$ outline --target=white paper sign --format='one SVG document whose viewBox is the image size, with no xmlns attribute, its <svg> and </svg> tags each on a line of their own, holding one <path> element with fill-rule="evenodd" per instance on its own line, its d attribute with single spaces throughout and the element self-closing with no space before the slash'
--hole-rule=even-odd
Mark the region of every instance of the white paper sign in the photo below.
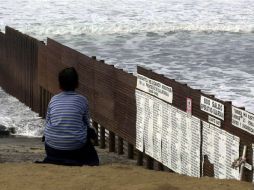
<svg viewBox="0 0 254 190">
<path fill-rule="evenodd" d="M 240 141 L 239 137 L 233 135 L 215 126 L 203 121 L 203 140 L 202 157 L 204 157 L 204 155 L 208 155 L 208 159 L 214 166 L 214 172 L 215 178 L 224 179 L 238 179 L 239 181 L 239 168 L 235 169 L 231 167 L 231 166 L 235 159 L 239 158 L 239 147 Z"/>
<path fill-rule="evenodd" d="M 167 161 L 163 161 L 163 164 L 174 171 L 178 173 L 196 177 L 200 177 L 200 151 L 201 137 L 200 130 L 201 132 L 200 125 L 200 120 L 193 116 L 189 117 L 186 112 L 180 110 L 172 106 L 171 107 L 171 125 L 166 130 L 162 129 L 163 131 L 162 149 L 163 147 L 162 154 L 164 159 L 168 154 L 170 158 L 168 164 Z M 167 147 L 166 143 L 169 143 L 169 152 L 164 153 L 166 147 Z M 167 133 L 167 139 L 165 137 Z"/>
<path fill-rule="evenodd" d="M 224 105 L 218 102 L 204 96 L 201 96 L 200 103 L 200 108 L 201 110 L 210 114 L 214 116 L 223 120 L 224 120 Z"/>
<path fill-rule="evenodd" d="M 137 89 L 139 89 L 150 94 L 159 98 L 170 103 L 172 103 L 173 99 L 173 92 L 172 87 L 167 86 L 160 82 L 154 80 L 142 75 L 138 74 L 137 77 Z"/>
<path fill-rule="evenodd" d="M 153 152 L 154 150 L 153 155 L 154 159 L 160 162 L 161 162 L 161 152 L 162 146 L 161 148 L 162 130 L 162 103 L 164 103 L 160 100 L 156 98 L 152 98 L 154 99 L 153 112 Z"/>
<path fill-rule="evenodd" d="M 136 129 L 136 147 L 139 151 L 143 152 L 144 146 L 143 140 L 144 138 L 144 132 L 145 114 L 145 101 L 146 101 L 145 97 L 141 91 L 136 90 L 136 100 L 137 112 Z"/>
<path fill-rule="evenodd" d="M 171 113 L 172 128 L 171 141 L 171 169 L 176 172 L 179 173 L 180 173 L 181 164 L 180 159 L 181 159 L 180 154 L 180 142 L 181 142 L 179 130 L 180 126 L 180 117 L 178 113 L 176 108 L 172 106 Z"/>
<path fill-rule="evenodd" d="M 208 159 L 210 163 L 214 163 L 214 151 L 215 153 L 214 147 L 215 149 L 214 142 L 214 131 L 210 128 L 209 123 L 202 121 L 203 129 L 203 139 L 202 154 L 203 156 L 206 155 L 208 156 Z"/>
<path fill-rule="evenodd" d="M 190 172 L 189 176 L 201 177 L 200 176 L 200 162 L 201 140 L 201 128 L 200 119 L 194 116 L 192 116 L 191 119 L 191 139 L 189 142 L 191 145 L 190 160 L 191 158 L 191 167 L 189 172 Z"/>
<path fill-rule="evenodd" d="M 215 125 L 219 127 L 221 127 L 221 121 L 220 120 L 213 117 L 209 115 L 208 116 L 208 122 Z"/>
<path fill-rule="evenodd" d="M 137 115 L 136 130 L 136 148 L 141 151 L 145 151 L 146 154 L 159 161 L 169 168 L 178 173 L 196 177 L 200 177 L 200 160 L 201 130 L 200 121 L 198 118 L 189 115 L 185 112 L 172 106 L 168 103 L 140 90 L 136 90 Z"/>
<path fill-rule="evenodd" d="M 172 133 L 172 129 L 171 112 L 171 105 L 167 104 L 168 103 L 163 102 L 162 117 L 162 164 L 168 167 L 169 168 L 171 168 L 171 155 L 172 137 L 171 139 Z"/>
<path fill-rule="evenodd" d="M 250 134 L 254 135 L 254 114 L 252 114 L 244 110 L 237 108 L 233 106 L 232 107 L 232 125 L 250 133 Z"/>
<path fill-rule="evenodd" d="M 148 99 L 148 105 L 145 107 L 147 108 L 146 113 L 146 119 L 147 123 L 146 123 L 144 128 L 146 136 L 145 143 L 145 153 L 150 156 L 153 157 L 154 148 L 153 145 L 153 106 L 154 102 L 153 99 Z"/>
</svg>

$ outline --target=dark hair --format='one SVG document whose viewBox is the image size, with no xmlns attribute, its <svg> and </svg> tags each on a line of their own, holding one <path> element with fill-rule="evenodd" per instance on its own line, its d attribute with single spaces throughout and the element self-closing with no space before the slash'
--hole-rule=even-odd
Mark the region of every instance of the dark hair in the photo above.
<svg viewBox="0 0 254 190">
<path fill-rule="evenodd" d="M 64 91 L 74 91 L 78 86 L 78 81 L 79 81 L 77 72 L 74 67 L 69 67 L 71 68 L 66 68 L 59 72 L 58 76 L 59 84 L 60 88 Z"/>
</svg>

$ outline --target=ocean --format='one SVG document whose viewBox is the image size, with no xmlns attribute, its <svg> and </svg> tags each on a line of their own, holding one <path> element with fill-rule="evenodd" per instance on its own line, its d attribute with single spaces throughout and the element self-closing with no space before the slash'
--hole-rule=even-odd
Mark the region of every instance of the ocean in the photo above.
<svg viewBox="0 0 254 190">
<path fill-rule="evenodd" d="M 236 106 L 245 107 L 247 111 L 254 112 L 254 12 L 253 0 L 123 0 L 31 0 L 0 0 L 0 29 L 4 32 L 4 27 L 8 25 L 37 38 L 44 41 L 49 37 L 90 56 L 96 55 L 98 59 L 104 59 L 107 64 L 112 64 L 127 71 L 135 74 L 137 65 L 143 66 L 168 77 L 187 84 L 193 88 L 200 89 L 206 93 L 215 95 L 219 99 L 230 101 Z M 10 117 L 2 111 L 6 108 L 1 105 L 0 112 L 0 118 Z M 37 135 L 41 132 L 30 130 L 26 134 Z"/>
</svg>

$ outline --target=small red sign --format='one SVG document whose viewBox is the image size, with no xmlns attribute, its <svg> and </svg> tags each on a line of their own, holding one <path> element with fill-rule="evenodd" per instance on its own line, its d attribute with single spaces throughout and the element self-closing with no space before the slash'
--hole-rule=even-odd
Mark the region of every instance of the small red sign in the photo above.
<svg viewBox="0 0 254 190">
<path fill-rule="evenodd" d="M 192 99 L 187 97 L 186 100 L 186 111 L 188 115 L 192 115 Z"/>
</svg>

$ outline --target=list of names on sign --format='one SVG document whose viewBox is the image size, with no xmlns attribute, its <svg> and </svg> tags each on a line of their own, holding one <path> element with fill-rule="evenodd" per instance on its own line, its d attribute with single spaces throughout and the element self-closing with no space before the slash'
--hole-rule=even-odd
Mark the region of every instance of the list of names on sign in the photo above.
<svg viewBox="0 0 254 190">
<path fill-rule="evenodd" d="M 144 96 L 144 94 L 139 91 L 136 91 L 136 104 L 137 108 L 136 131 L 136 147 L 139 151 L 143 152 L 144 146 L 144 133 L 145 115 L 145 108 L 146 96 Z"/>
<path fill-rule="evenodd" d="M 231 166 L 235 159 L 239 158 L 239 145 L 240 141 L 239 137 L 233 135 L 213 125 L 203 121 L 203 141 L 202 156 L 207 155 L 209 160 L 213 165 L 214 163 L 214 174 L 216 178 L 223 179 L 239 179 L 239 169 L 233 169 Z"/>
<path fill-rule="evenodd" d="M 181 173 L 181 159 L 180 155 L 181 147 L 181 134 L 180 127 L 181 117 L 180 113 L 178 113 L 176 108 L 174 107 L 172 107 L 171 112 L 171 117 L 172 126 L 171 124 L 172 129 L 171 138 L 171 169 L 176 172 L 179 173 Z"/>
<path fill-rule="evenodd" d="M 191 176 L 200 177 L 200 152 L 201 136 L 200 121 L 198 118 L 189 115 L 185 112 L 180 110 L 161 100 L 142 91 L 136 90 L 137 108 L 137 132 L 136 145 L 137 149 L 141 151 L 145 150 L 145 153 L 162 163 L 169 168 L 178 173 L 185 174 Z"/>
<path fill-rule="evenodd" d="M 162 130 L 162 101 L 158 100 L 160 99 L 153 98 L 153 132 L 154 142 L 153 148 L 154 146 L 153 152 L 153 156 L 157 161 L 161 162 L 161 148 Z"/>
<path fill-rule="evenodd" d="M 200 158 L 201 138 L 201 128 L 200 119 L 196 117 L 192 116 L 191 119 L 191 131 L 190 129 L 191 135 L 191 139 L 189 139 L 189 143 L 191 147 L 191 163 L 190 168 L 191 166 L 190 173 L 191 171 L 191 176 L 196 176 L 196 177 L 201 175 L 200 172 Z"/>
<path fill-rule="evenodd" d="M 150 156 L 153 157 L 153 100 L 150 98 L 146 98 L 145 105 L 145 112 L 144 133 L 145 153 Z"/>
<path fill-rule="evenodd" d="M 200 177 L 200 147 L 201 141 L 200 143 L 201 138 L 200 129 L 200 120 L 195 117 L 188 117 L 186 112 L 184 112 L 172 106 L 171 109 L 171 125 L 163 129 L 162 147 L 168 148 L 163 157 L 167 158 L 162 163 L 174 171 L 178 173 L 185 174 L 191 176 Z"/>
<path fill-rule="evenodd" d="M 250 133 L 250 134 L 254 135 L 254 114 L 252 114 L 244 110 L 237 108 L 233 106 L 232 107 L 232 125 Z"/>
<path fill-rule="evenodd" d="M 171 112 L 172 106 L 164 102 L 163 101 L 162 116 L 162 161 L 163 165 L 167 166 L 168 168 L 172 168 L 171 165 L 171 151 L 172 141 L 171 137 L 172 133 L 172 124 L 171 117 L 172 119 Z"/>
</svg>

